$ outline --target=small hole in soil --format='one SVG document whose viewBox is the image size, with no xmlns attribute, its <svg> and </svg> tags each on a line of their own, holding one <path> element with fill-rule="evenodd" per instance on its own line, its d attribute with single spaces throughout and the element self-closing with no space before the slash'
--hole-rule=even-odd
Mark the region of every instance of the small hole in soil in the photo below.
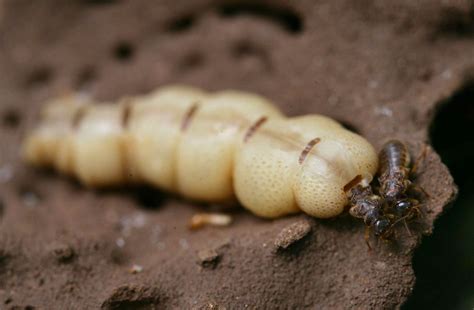
<svg viewBox="0 0 474 310">
<path fill-rule="evenodd" d="M 175 33 L 184 32 L 192 28 L 195 23 L 195 17 L 191 15 L 186 15 L 169 22 L 166 26 L 166 31 L 171 33 Z"/>
<path fill-rule="evenodd" d="M 260 53 L 260 49 L 255 46 L 251 43 L 246 41 L 241 41 L 235 45 L 234 50 L 233 48 L 233 53 L 236 58 L 240 58 L 251 55 L 259 55 Z"/>
<path fill-rule="evenodd" d="M 113 49 L 113 54 L 116 59 L 122 62 L 126 62 L 131 60 L 133 58 L 134 54 L 134 50 L 133 45 L 127 42 L 119 42 Z"/>
<path fill-rule="evenodd" d="M 25 185 L 20 187 L 18 191 L 18 194 L 24 206 L 29 208 L 33 208 L 37 207 L 40 203 L 41 201 L 41 197 L 37 192 L 36 190 L 29 186 Z"/>
<path fill-rule="evenodd" d="M 185 56 L 182 60 L 179 65 L 179 70 L 182 71 L 189 71 L 193 69 L 197 68 L 203 65 L 204 63 L 204 58 L 202 54 L 195 52 L 197 53 L 191 53 Z"/>
<path fill-rule="evenodd" d="M 266 71 L 271 71 L 272 65 L 268 55 L 264 49 L 251 42 L 247 41 L 241 41 L 234 45 L 232 52 L 233 57 L 239 60 L 251 59 L 253 58 L 259 62 L 260 62 L 263 67 Z"/>
<path fill-rule="evenodd" d="M 471 36 L 474 35 L 474 5 L 472 5 L 470 11 L 463 11 L 459 9 L 453 8 L 446 9 L 443 13 L 439 22 L 436 29 L 435 35 L 438 34 L 446 36 L 459 37 Z"/>
<path fill-rule="evenodd" d="M 18 127 L 20 125 L 21 121 L 21 116 L 19 112 L 15 109 L 11 108 L 3 112 L 2 117 L 2 122 L 3 126 L 7 128 L 14 129 Z"/>
<path fill-rule="evenodd" d="M 151 187 L 144 186 L 140 186 L 133 190 L 133 197 L 141 207 L 145 208 L 154 209 L 158 208 L 162 205 L 164 198 L 163 193 Z"/>
<path fill-rule="evenodd" d="M 293 33 L 300 33 L 303 29 L 303 24 L 300 16 L 289 8 L 281 8 L 272 6 L 266 3 L 259 3 L 255 2 L 239 2 L 223 5 L 218 8 L 219 14 L 223 17 L 229 18 L 241 15 L 252 15 L 269 21 L 274 23 L 288 32 Z"/>
<path fill-rule="evenodd" d="M 97 79 L 97 72 L 94 66 L 87 66 L 80 70 L 80 71 L 77 76 L 76 83 L 76 88 L 82 90 L 89 88 L 93 82 Z"/>
<path fill-rule="evenodd" d="M 46 66 L 42 66 L 34 69 L 30 72 L 25 82 L 25 87 L 30 88 L 34 88 L 42 86 L 50 82 L 53 76 L 53 72 L 52 69 Z"/>
<path fill-rule="evenodd" d="M 470 81 L 441 105 L 435 116 L 430 129 L 430 134 L 433 147 L 441 157 L 442 161 L 447 165 L 459 189 L 458 197 L 454 204 L 436 223 L 433 235 L 425 239 L 414 255 L 414 268 L 417 281 L 412 295 L 402 309 L 406 310 L 423 308 L 430 309 L 461 309 L 473 307 L 465 302 L 472 299 L 474 288 L 474 280 L 470 263 L 474 261 L 474 249 L 472 239 L 468 237 L 474 235 L 474 191 L 474 136 L 474 81 Z"/>
</svg>

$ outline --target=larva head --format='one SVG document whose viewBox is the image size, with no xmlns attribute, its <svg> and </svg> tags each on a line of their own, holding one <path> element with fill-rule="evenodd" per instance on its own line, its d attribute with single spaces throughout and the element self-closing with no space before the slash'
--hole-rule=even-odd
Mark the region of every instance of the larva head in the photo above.
<svg viewBox="0 0 474 310">
<path fill-rule="evenodd" d="M 381 182 L 381 192 L 385 199 L 390 202 L 394 203 L 401 197 L 403 197 L 408 187 L 409 183 L 405 181 L 405 174 L 401 172 L 397 172 L 387 177 L 382 178 L 386 181 Z"/>
</svg>

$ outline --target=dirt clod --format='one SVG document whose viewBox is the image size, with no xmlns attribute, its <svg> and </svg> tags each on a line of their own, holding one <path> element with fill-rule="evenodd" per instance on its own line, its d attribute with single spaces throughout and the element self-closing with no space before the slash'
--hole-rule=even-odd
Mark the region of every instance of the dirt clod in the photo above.
<svg viewBox="0 0 474 310">
<path fill-rule="evenodd" d="M 275 247 L 276 251 L 289 249 L 288 248 L 301 240 L 308 235 L 311 231 L 311 225 L 308 220 L 300 220 L 296 222 L 289 225 L 282 229 L 276 238 L 274 242 Z"/>
<path fill-rule="evenodd" d="M 217 251 L 213 249 L 206 249 L 198 251 L 197 256 L 198 254 L 198 261 L 201 266 L 205 268 L 211 268 L 209 269 L 215 268 L 219 261 L 221 257 L 221 255 L 217 253 Z"/>
<path fill-rule="evenodd" d="M 125 285 L 117 288 L 112 293 L 101 305 L 101 309 L 106 310 L 133 309 L 146 309 L 148 310 L 159 309 L 159 294 L 157 289 L 148 287 L 136 286 L 129 286 Z"/>
<path fill-rule="evenodd" d="M 55 258 L 57 262 L 62 263 L 67 263 L 71 262 L 74 258 L 76 254 L 72 246 L 63 243 L 57 242 L 55 242 L 55 243 L 51 245 L 51 252 Z"/>
</svg>

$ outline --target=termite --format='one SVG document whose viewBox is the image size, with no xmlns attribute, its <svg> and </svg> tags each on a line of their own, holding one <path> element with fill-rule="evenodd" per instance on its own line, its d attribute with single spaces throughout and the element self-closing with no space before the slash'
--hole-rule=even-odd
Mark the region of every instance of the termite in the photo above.
<svg viewBox="0 0 474 310">
<path fill-rule="evenodd" d="M 420 186 L 413 184 L 410 179 L 415 173 L 418 168 L 420 160 L 426 155 L 426 147 L 416 162 L 412 167 L 408 149 L 404 143 L 398 140 L 389 140 L 382 148 L 379 154 L 379 161 L 380 167 L 379 178 L 380 188 L 379 190 L 381 197 L 387 201 L 386 213 L 393 217 L 397 221 L 406 219 L 420 213 L 420 202 L 416 199 L 411 197 L 413 193 L 417 194 L 422 193 L 426 195 L 425 191 Z"/>
<path fill-rule="evenodd" d="M 54 100 L 44 111 L 43 119 L 24 144 L 24 154 L 27 161 L 40 166 L 53 166 L 65 173 L 76 176 L 84 185 L 98 187 L 129 183 L 145 182 L 165 190 L 177 192 L 188 198 L 209 202 L 220 202 L 237 198 L 243 206 L 259 216 L 273 218 L 301 211 L 318 218 L 334 217 L 342 212 L 349 201 L 345 191 L 346 185 L 359 175 L 370 182 L 378 167 L 378 156 L 371 144 L 362 137 L 346 129 L 336 121 L 320 115 L 310 115 L 287 118 L 268 100 L 258 95 L 237 91 L 224 91 L 211 94 L 195 88 L 183 86 L 167 86 L 145 96 L 122 100 L 117 104 L 94 104 L 76 96 Z"/>
<path fill-rule="evenodd" d="M 193 215 L 189 223 L 189 228 L 193 230 L 201 228 L 207 225 L 216 226 L 226 226 L 230 225 L 232 221 L 232 217 L 230 215 L 219 213 L 198 213 Z"/>
<path fill-rule="evenodd" d="M 354 217 L 363 219 L 366 226 L 365 236 L 365 240 L 368 247 L 371 248 L 369 241 L 370 234 L 370 230 L 373 230 L 375 236 L 382 239 L 386 238 L 391 234 L 392 220 L 384 213 L 385 201 L 381 196 L 374 194 L 372 188 L 369 183 L 360 176 L 357 176 L 352 182 L 347 185 L 346 191 L 349 198 L 350 206 L 349 213 Z M 351 187 L 354 183 L 356 185 Z"/>
</svg>

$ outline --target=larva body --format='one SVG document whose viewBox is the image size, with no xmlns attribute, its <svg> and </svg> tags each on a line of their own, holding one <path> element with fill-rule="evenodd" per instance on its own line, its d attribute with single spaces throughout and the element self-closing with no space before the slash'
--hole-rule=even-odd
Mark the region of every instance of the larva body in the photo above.
<svg viewBox="0 0 474 310">
<path fill-rule="evenodd" d="M 167 86 L 147 96 L 128 99 L 114 105 L 106 104 L 93 105 L 77 96 L 58 99 L 49 104 L 43 112 L 41 125 L 27 138 L 24 147 L 26 161 L 39 166 L 53 166 L 61 172 L 78 177 L 87 186 L 108 186 L 131 182 L 146 182 L 163 189 L 179 193 L 190 198 L 209 202 L 229 200 L 236 196 L 242 205 L 259 216 L 273 218 L 300 211 L 322 218 L 332 217 L 341 213 L 348 202 L 344 187 L 359 175 L 369 182 L 377 169 L 377 156 L 373 148 L 364 138 L 345 129 L 339 123 L 320 115 L 286 118 L 267 100 L 257 95 L 235 91 L 226 91 L 210 94 L 194 88 L 182 86 Z"/>
</svg>

